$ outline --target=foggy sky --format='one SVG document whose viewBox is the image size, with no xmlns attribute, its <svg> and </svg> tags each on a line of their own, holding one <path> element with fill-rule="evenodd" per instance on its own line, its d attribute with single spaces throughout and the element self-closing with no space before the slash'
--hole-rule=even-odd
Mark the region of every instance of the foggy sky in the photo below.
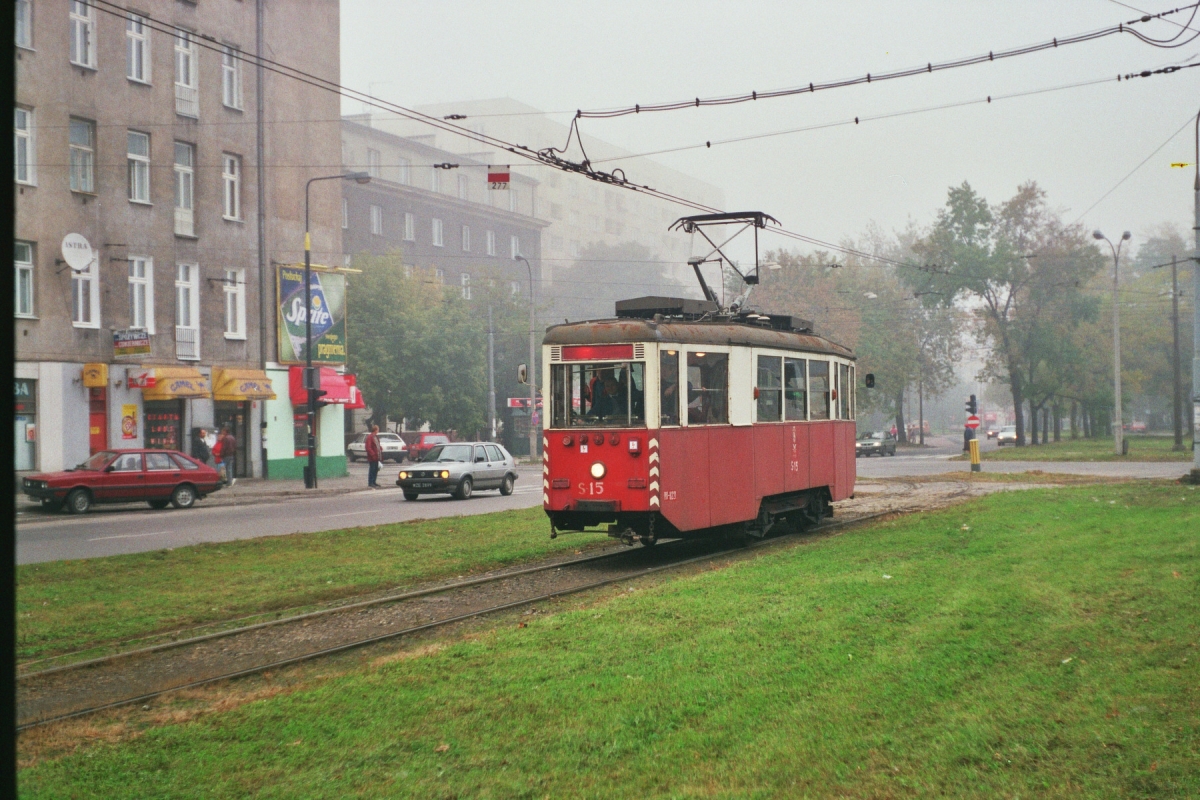
<svg viewBox="0 0 1200 800">
<path fill-rule="evenodd" d="M 342 83 L 406 106 L 505 96 L 557 113 L 553 118 L 568 123 L 574 111 L 781 88 L 937 62 L 1077 34 L 1136 18 L 1139 14 L 1108 0 L 1060 2 L 881 2 L 841 3 L 671 1 L 490 3 L 450 1 L 347 0 L 341 4 Z M 657 161 L 724 188 L 729 210 L 766 210 L 790 229 L 830 241 L 857 235 L 872 221 L 889 230 L 931 222 L 949 187 L 966 180 L 993 203 L 1009 198 L 1023 181 L 1036 180 L 1048 191 L 1050 204 L 1072 222 L 1199 110 L 1199 68 L 1170 75 L 1074 89 L 654 157 Z M 1174 50 L 1153 49 L 1129 36 L 1115 36 L 1019 58 L 895 81 L 729 107 L 583 121 L 583 131 L 638 153 L 677 146 L 1059 86 L 1184 62 L 1200 54 L 1200 42 Z M 1171 161 L 1194 161 L 1195 143 L 1190 125 L 1082 221 L 1115 237 L 1132 229 L 1135 245 L 1165 221 L 1191 234 L 1193 170 L 1168 168 Z M 1179 26 L 1159 21 L 1139 29 L 1159 38 L 1175 34 Z M 1179 4 L 1135 0 L 1132 4 L 1153 13 Z M 765 247 L 797 245 L 787 240 L 768 236 Z M 347 113 L 363 110 L 358 103 L 346 103 Z M 524 142 L 533 147 L 562 142 Z"/>
</svg>

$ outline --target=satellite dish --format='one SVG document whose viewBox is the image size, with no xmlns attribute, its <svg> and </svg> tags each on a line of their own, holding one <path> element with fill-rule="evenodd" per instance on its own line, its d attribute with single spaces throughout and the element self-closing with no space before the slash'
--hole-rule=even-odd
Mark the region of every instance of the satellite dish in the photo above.
<svg viewBox="0 0 1200 800">
<path fill-rule="evenodd" d="M 86 272 L 95 259 L 94 249 L 83 235 L 76 233 L 68 233 L 64 238 L 61 245 L 62 257 L 74 272 Z"/>
</svg>

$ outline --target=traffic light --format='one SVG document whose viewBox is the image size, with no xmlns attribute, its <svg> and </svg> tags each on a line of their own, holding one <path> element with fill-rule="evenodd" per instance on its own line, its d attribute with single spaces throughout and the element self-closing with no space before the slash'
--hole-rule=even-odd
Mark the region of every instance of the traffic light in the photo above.
<svg viewBox="0 0 1200 800">
<path fill-rule="evenodd" d="M 968 415 L 976 415 L 978 409 L 976 395 L 971 394 L 966 402 L 965 408 Z"/>
</svg>

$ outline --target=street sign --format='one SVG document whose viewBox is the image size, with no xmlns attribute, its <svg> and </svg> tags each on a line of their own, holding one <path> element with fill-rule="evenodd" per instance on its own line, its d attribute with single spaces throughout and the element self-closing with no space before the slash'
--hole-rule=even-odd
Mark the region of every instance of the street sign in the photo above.
<svg viewBox="0 0 1200 800">
<path fill-rule="evenodd" d="M 490 190 L 508 190 L 510 187 L 510 174 L 508 171 L 498 172 L 493 172 L 489 171 L 487 177 L 488 184 Z"/>
<path fill-rule="evenodd" d="M 967 417 L 965 425 L 968 429 L 974 430 L 980 427 L 980 418 L 976 415 L 971 415 Z"/>
</svg>

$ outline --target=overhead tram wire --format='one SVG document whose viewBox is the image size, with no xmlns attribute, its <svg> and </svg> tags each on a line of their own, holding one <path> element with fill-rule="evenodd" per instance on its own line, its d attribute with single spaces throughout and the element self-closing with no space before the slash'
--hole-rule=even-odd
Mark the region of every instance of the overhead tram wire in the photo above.
<svg viewBox="0 0 1200 800">
<path fill-rule="evenodd" d="M 1160 18 L 1169 23 L 1180 27 L 1185 30 L 1191 30 L 1200 32 L 1200 29 L 1191 28 L 1191 21 L 1186 24 L 1175 21 L 1167 18 L 1167 16 L 1183 9 L 1177 8 L 1169 11 L 1161 12 L 1151 15 L 1156 18 Z M 1149 12 L 1118 0 L 1108 0 L 1114 4 L 1143 15 L 1151 14 Z"/>
</svg>

